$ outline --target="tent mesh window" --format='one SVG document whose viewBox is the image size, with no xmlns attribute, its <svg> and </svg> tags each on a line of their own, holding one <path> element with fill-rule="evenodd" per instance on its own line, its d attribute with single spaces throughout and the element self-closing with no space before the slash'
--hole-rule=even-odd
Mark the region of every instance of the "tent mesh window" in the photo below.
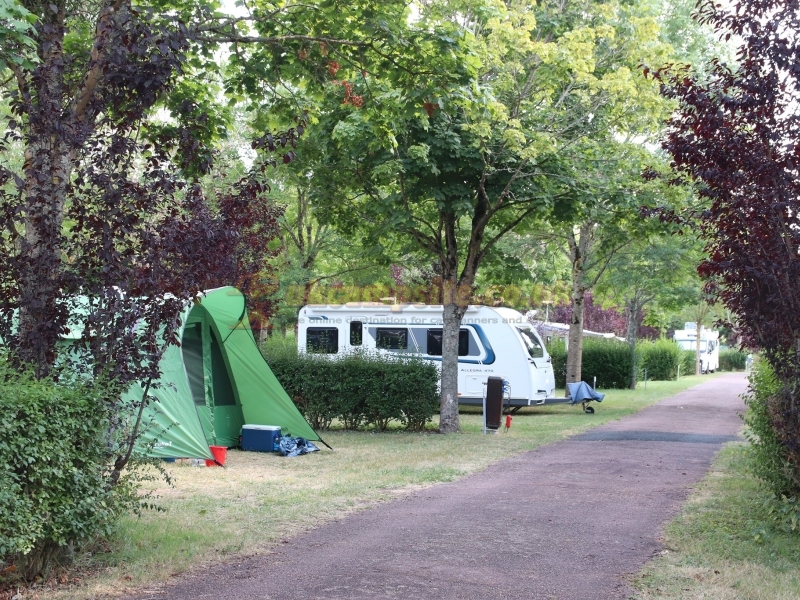
<svg viewBox="0 0 800 600">
<path fill-rule="evenodd" d="M 188 377 L 189 385 L 195 406 L 206 406 L 203 360 L 202 327 L 202 323 L 196 323 L 185 326 L 182 341 L 182 351 L 184 363 Z"/>
<path fill-rule="evenodd" d="M 231 382 L 220 347 L 219 343 L 213 329 L 210 329 L 211 337 L 211 352 L 212 382 L 215 406 L 229 406 L 236 405 L 235 397 Z"/>
</svg>

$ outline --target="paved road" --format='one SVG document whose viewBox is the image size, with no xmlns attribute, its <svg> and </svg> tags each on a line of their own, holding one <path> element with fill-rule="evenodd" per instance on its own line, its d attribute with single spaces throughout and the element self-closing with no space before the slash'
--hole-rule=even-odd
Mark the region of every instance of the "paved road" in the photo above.
<svg viewBox="0 0 800 600">
<path fill-rule="evenodd" d="M 577 436 L 495 464 L 483 472 L 452 483 L 439 485 L 354 515 L 302 535 L 281 546 L 276 553 L 218 565 L 134 598 L 163 600 L 208 598 L 305 600 L 316 599 L 510 599 L 607 600 L 628 598 L 625 576 L 637 572 L 661 547 L 659 538 L 663 525 L 673 517 L 694 483 L 703 477 L 723 443 L 737 439 L 746 381 L 741 374 L 726 374 L 622 419 Z"/>
</svg>

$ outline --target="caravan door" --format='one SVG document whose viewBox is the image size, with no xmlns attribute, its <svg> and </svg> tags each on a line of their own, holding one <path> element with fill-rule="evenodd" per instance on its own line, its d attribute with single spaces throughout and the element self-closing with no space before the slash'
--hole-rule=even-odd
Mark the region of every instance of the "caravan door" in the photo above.
<svg viewBox="0 0 800 600">
<path fill-rule="evenodd" d="M 530 400 L 541 399 L 554 396 L 555 392 L 555 386 L 554 375 L 551 360 L 539 335 L 532 327 L 524 325 L 516 325 L 515 329 L 522 340 L 528 353 L 528 358 L 531 381 L 532 386 Z"/>
</svg>

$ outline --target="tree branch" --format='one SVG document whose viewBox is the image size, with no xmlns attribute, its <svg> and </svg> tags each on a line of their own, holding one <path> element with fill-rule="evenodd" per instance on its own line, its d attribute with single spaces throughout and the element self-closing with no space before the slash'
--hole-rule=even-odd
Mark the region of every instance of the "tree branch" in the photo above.
<svg viewBox="0 0 800 600">
<path fill-rule="evenodd" d="M 126 3 L 131 0 L 115 0 L 112 4 L 101 9 L 96 28 L 90 63 L 91 67 L 85 76 L 82 88 L 78 94 L 74 112 L 75 118 L 84 122 L 86 109 L 98 86 L 105 68 L 105 63 L 102 59 L 101 52 L 102 45 L 101 41 L 107 28 L 107 21 Z"/>
<path fill-rule="evenodd" d="M 362 42 L 317 36 L 291 34 L 280 36 L 256 36 L 242 35 L 230 33 L 225 34 L 222 33 L 218 36 L 198 36 L 198 40 L 206 42 L 219 43 L 255 43 L 273 45 L 283 42 L 290 41 L 312 41 L 341 46 L 362 47 L 371 47 L 373 42 Z"/>
</svg>

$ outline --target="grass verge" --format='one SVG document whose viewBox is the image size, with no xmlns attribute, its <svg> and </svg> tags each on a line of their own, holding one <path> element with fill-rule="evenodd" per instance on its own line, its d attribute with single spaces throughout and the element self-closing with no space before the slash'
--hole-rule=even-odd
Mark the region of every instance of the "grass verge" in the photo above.
<svg viewBox="0 0 800 600">
<path fill-rule="evenodd" d="M 797 534 L 787 534 L 771 526 L 764 503 L 764 494 L 746 468 L 746 444 L 730 444 L 718 455 L 710 473 L 696 488 L 691 498 L 679 515 L 665 530 L 665 549 L 660 556 L 649 563 L 633 582 L 636 592 L 632 597 L 636 600 L 666 600 L 701 599 L 716 600 L 797 600 L 800 596 L 800 539 Z"/>
<path fill-rule="evenodd" d="M 637 411 L 657 401 L 709 379 L 693 376 L 674 382 L 647 382 L 647 389 L 609 391 L 594 415 L 585 415 L 578 406 L 561 405 L 524 409 L 515 415 L 509 432 L 483 436 L 480 409 L 464 408 L 461 414 L 462 434 L 444 436 L 431 432 L 415 434 L 396 430 L 385 433 L 330 431 L 322 435 L 334 449 L 289 459 L 272 454 L 229 451 L 226 468 L 191 467 L 187 462 L 167 465 L 174 485 L 159 484 L 152 489 L 163 511 L 147 511 L 140 517 L 125 518 L 110 550 L 79 558 L 84 574 L 80 583 L 43 588 L 38 596 L 61 599 L 84 599 L 116 595 L 131 587 L 145 587 L 185 571 L 236 555 L 266 552 L 281 540 L 410 491 L 472 474 L 501 459 L 521 453 Z"/>
</svg>

